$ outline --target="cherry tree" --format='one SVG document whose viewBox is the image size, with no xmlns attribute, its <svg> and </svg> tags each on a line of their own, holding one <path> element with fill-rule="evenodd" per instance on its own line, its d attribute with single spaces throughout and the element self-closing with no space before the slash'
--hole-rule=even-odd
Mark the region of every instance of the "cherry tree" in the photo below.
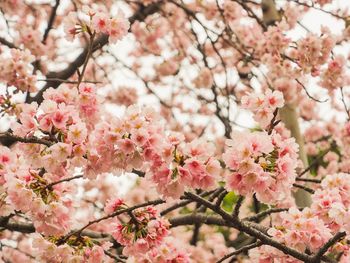
<svg viewBox="0 0 350 263">
<path fill-rule="evenodd" d="M 350 80 L 349 75 L 350 7 L 346 0 L 127 0 L 123 1 L 103 0 L 1 0 L 0 8 L 0 262 L 157 262 L 161 263 L 190 262 L 350 262 Z"/>
</svg>

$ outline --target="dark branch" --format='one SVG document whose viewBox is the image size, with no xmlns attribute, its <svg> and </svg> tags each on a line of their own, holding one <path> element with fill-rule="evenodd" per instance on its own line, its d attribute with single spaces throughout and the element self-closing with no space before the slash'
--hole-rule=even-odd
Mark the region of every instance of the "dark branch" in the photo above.
<svg viewBox="0 0 350 263">
<path fill-rule="evenodd" d="M 12 43 L 8 41 L 4 38 L 0 37 L 0 43 L 9 47 L 9 48 L 13 48 L 18 49 L 18 47 L 17 47 Z"/>
<path fill-rule="evenodd" d="M 320 261 L 322 257 L 327 251 L 328 249 L 344 237 L 346 236 L 346 232 L 339 232 L 333 236 L 326 244 L 321 247 L 314 257 L 312 262 L 320 262 Z"/>
<path fill-rule="evenodd" d="M 51 188 L 53 186 L 61 183 L 70 181 L 81 178 L 84 176 L 82 175 L 79 175 L 75 176 L 67 178 L 57 181 L 51 183 L 45 186 L 45 188 Z"/>
<path fill-rule="evenodd" d="M 49 34 L 50 30 L 51 30 L 56 17 L 57 10 L 60 3 L 60 0 L 56 0 L 56 2 L 52 9 L 48 23 L 47 27 L 44 33 L 42 43 L 44 43 L 45 44 Z"/>
<path fill-rule="evenodd" d="M 243 220 L 252 221 L 260 220 L 261 219 L 268 215 L 275 213 L 283 212 L 284 211 L 288 211 L 288 208 L 272 208 L 267 210 L 266 210 L 257 214 L 256 215 L 244 218 Z"/>
<path fill-rule="evenodd" d="M 311 194 L 314 194 L 315 191 L 312 189 L 303 185 L 298 184 L 294 183 L 293 186 L 294 187 L 301 189 Z"/>
<path fill-rule="evenodd" d="M 1 142 L 4 146 L 5 144 L 4 142 L 12 144 L 16 142 L 28 143 L 32 143 L 41 144 L 48 146 L 48 147 L 54 144 L 54 143 L 48 140 L 39 138 L 34 136 L 27 137 L 23 137 L 17 136 L 9 132 L 3 132 L 5 133 L 0 133 L 0 144 Z"/>
</svg>

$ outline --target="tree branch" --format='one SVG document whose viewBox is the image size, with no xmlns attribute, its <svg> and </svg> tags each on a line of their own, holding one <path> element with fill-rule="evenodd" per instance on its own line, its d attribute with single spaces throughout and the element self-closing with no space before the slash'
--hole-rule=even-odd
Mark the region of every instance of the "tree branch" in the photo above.
<svg viewBox="0 0 350 263">
<path fill-rule="evenodd" d="M 50 30 L 51 30 L 56 17 L 57 10 L 60 3 L 60 0 L 56 0 L 56 2 L 52 9 L 49 20 L 48 19 L 48 24 L 46 29 L 44 33 L 42 43 L 44 43 L 45 44 L 49 34 Z"/>
<path fill-rule="evenodd" d="M 0 37 L 0 43 L 7 46 L 12 49 L 12 48 L 17 49 L 19 48 L 17 47 L 12 43 L 8 41 L 4 38 Z"/>
<path fill-rule="evenodd" d="M 45 139 L 43 139 L 33 136 L 27 137 L 23 137 L 17 136 L 13 134 L 10 132 L 3 132 L 5 133 L 0 133 L 0 143 L 5 144 L 2 142 L 9 142 L 12 144 L 16 142 L 28 143 L 32 143 L 41 144 L 45 145 L 49 147 L 55 143 Z"/>
<path fill-rule="evenodd" d="M 264 244 L 269 245 L 278 249 L 284 253 L 292 256 L 296 258 L 305 262 L 312 262 L 313 257 L 304 253 L 302 253 L 292 248 L 288 247 L 273 239 L 266 234 L 255 228 L 251 222 L 241 221 L 236 217 L 230 215 L 221 209 L 218 208 L 213 204 L 195 194 L 187 192 L 185 194 L 188 198 L 198 202 L 206 206 L 218 214 L 228 223 L 233 227 L 239 230 L 260 240 Z"/>
<path fill-rule="evenodd" d="M 312 261 L 313 262 L 320 262 L 320 261 L 322 257 L 327 251 L 328 249 L 344 237 L 346 236 L 346 232 L 339 232 L 333 236 L 325 245 L 321 247 L 314 257 Z"/>
<path fill-rule="evenodd" d="M 272 209 L 268 209 L 253 216 L 247 217 L 242 220 L 250 221 L 254 221 L 259 220 L 264 217 L 271 214 L 276 213 L 282 212 L 284 211 L 288 211 L 288 208 L 270 208 Z"/>
<path fill-rule="evenodd" d="M 311 194 L 314 194 L 315 191 L 312 189 L 303 185 L 298 184 L 294 183 L 293 186 L 294 187 L 301 189 Z"/>
<path fill-rule="evenodd" d="M 170 219 L 169 220 L 171 227 L 175 227 L 185 225 L 203 224 L 212 225 L 225 226 L 229 226 L 229 225 L 226 221 L 221 218 L 217 216 L 211 216 L 204 214 L 191 214 L 189 215 L 181 216 Z"/>
<path fill-rule="evenodd" d="M 66 182 L 81 178 L 84 176 L 82 175 L 79 175 L 75 176 L 67 178 L 57 181 L 50 183 L 49 184 L 44 187 L 46 188 L 50 188 L 55 185 L 59 184 L 63 182 Z"/>
<path fill-rule="evenodd" d="M 69 64 L 67 68 L 61 71 L 55 72 L 51 72 L 45 77 L 48 79 L 62 79 L 66 80 L 72 76 L 76 72 L 79 67 L 83 65 L 85 61 L 89 51 L 89 45 L 87 45 L 82 52 L 74 61 Z M 146 7 L 142 6 L 134 15 L 129 18 L 130 25 L 137 21 L 142 21 L 148 16 L 156 12 L 159 8 L 160 3 L 154 3 Z M 55 81 L 48 81 L 44 87 L 33 97 L 28 97 L 26 102 L 29 103 L 35 101 L 39 104 L 43 101 L 43 94 L 49 87 L 56 88 L 61 84 L 61 81 L 53 80 Z M 104 46 L 108 43 L 108 35 L 102 34 L 93 42 L 92 47 L 92 52 L 96 51 Z"/>
</svg>

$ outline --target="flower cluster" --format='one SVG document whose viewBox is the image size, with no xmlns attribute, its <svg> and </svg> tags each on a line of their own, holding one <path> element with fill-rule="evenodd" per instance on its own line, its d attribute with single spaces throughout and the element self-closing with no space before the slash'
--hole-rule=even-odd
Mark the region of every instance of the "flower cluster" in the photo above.
<svg viewBox="0 0 350 263">
<path fill-rule="evenodd" d="M 13 123 L 12 128 L 15 134 L 24 138 L 34 138 L 40 142 L 31 144 L 25 143 L 19 143 L 15 153 L 27 156 L 25 160 L 10 153 L 8 149 L 3 147 L 0 151 L 0 181 L 4 186 L 7 196 L 5 200 L 7 205 L 11 205 L 13 209 L 26 213 L 33 221 L 36 231 L 45 235 L 62 235 L 71 229 L 70 220 L 72 209 L 72 201 L 64 195 L 70 192 L 63 184 L 50 186 L 50 184 L 68 177 L 76 167 L 85 167 L 87 162 L 88 130 L 93 128 L 93 122 L 97 117 L 98 104 L 94 87 L 87 85 L 80 85 L 79 89 L 62 86 L 56 90 L 50 88 L 43 94 L 44 100 L 38 107 L 37 103 L 16 105 L 16 112 L 19 122 Z M 15 170 L 13 165 L 20 166 Z"/>
<path fill-rule="evenodd" d="M 302 212 L 295 208 L 290 208 L 288 212 L 284 212 L 280 214 L 281 222 L 268 230 L 268 234 L 272 236 L 277 240 L 282 243 L 287 245 L 288 247 L 292 247 L 297 249 L 300 251 L 305 251 L 305 249 L 309 249 L 311 251 L 316 251 L 328 241 L 332 236 L 331 230 L 327 227 L 321 219 L 314 215 L 310 209 L 305 208 Z"/>
<path fill-rule="evenodd" d="M 133 255 L 135 256 L 144 254 L 162 243 L 163 239 L 168 235 L 168 231 L 169 225 L 168 221 L 160 217 L 158 213 L 154 208 L 150 207 L 142 208 L 130 212 L 130 216 L 127 222 L 117 223 L 115 230 L 111 233 L 116 240 L 118 242 L 124 246 L 123 254 L 128 255 Z"/>
<path fill-rule="evenodd" d="M 150 27 L 143 23 L 137 21 L 132 25 L 131 30 L 135 37 L 142 45 L 141 49 L 145 48 L 154 54 L 161 54 L 161 47 L 158 42 L 160 42 L 157 40 L 167 34 L 165 23 L 161 23 L 161 21 L 157 20 L 152 20 L 149 25 L 151 25 Z M 156 68 L 162 71 L 162 75 L 164 76 L 166 72 L 174 68 L 174 60 L 172 60 L 166 64 L 165 67 L 161 66 L 161 64 Z M 166 70 L 164 71 L 164 67 Z"/>
<path fill-rule="evenodd" d="M 225 19 L 226 19 L 230 22 L 232 22 L 236 20 L 237 19 L 239 19 L 242 14 L 242 8 L 238 3 L 227 0 L 225 0 L 224 3 L 223 7 Z"/>
<path fill-rule="evenodd" d="M 123 200 L 119 198 L 115 198 L 117 199 L 112 199 L 108 200 L 105 206 L 104 211 L 107 214 L 111 214 L 122 207 L 125 204 Z"/>
<path fill-rule="evenodd" d="M 4 146 L 0 146 L 0 185 L 2 185 L 5 183 L 5 179 L 4 177 L 5 173 L 6 173 L 10 171 L 15 167 L 17 158 L 16 157 L 14 153 L 8 148 Z"/>
<path fill-rule="evenodd" d="M 296 174 L 295 169 L 296 169 L 298 145 L 296 144 L 294 139 L 284 139 L 279 135 L 273 132 L 271 136 L 264 132 L 245 133 L 235 132 L 230 136 L 234 139 L 226 141 L 227 149 L 223 155 L 223 159 L 231 172 L 226 178 L 226 188 L 229 190 L 234 190 L 242 195 L 246 195 L 256 193 L 258 199 L 263 202 L 271 204 L 286 199 L 294 182 Z"/>
<path fill-rule="evenodd" d="M 290 39 L 285 36 L 280 28 L 275 26 L 272 26 L 268 28 L 268 29 L 265 33 L 265 39 L 266 39 L 265 43 L 265 47 L 269 54 L 277 54 L 281 53 L 287 48 L 290 41 Z"/>
<path fill-rule="evenodd" d="M 118 90 L 113 90 L 108 94 L 107 98 L 110 102 L 115 103 L 119 105 L 123 105 L 127 107 L 137 103 L 138 99 L 137 89 L 130 87 L 122 86 L 117 89 Z"/>
<path fill-rule="evenodd" d="M 137 262 L 151 263 L 152 262 L 168 262 L 187 263 L 192 262 L 187 252 L 182 249 L 179 248 L 178 244 L 176 244 L 176 241 L 178 241 L 170 236 L 167 237 L 163 239 L 165 240 L 159 245 L 153 248 L 146 253 L 142 255 L 139 255 L 135 257 L 138 261 Z"/>
<path fill-rule="evenodd" d="M 22 51 L 17 49 L 10 49 L 10 57 L 6 52 L 2 53 L 0 57 L 0 81 L 5 83 L 9 86 L 13 86 L 19 90 L 25 92 L 34 92 L 37 90 L 36 85 L 36 76 L 32 74 L 33 68 L 31 63 L 35 61 L 35 57 L 27 50 Z"/>
<path fill-rule="evenodd" d="M 147 154 L 146 158 L 150 163 L 150 174 L 152 179 L 157 185 L 157 190 L 166 197 L 179 198 L 183 193 L 186 187 L 194 189 L 199 188 L 204 190 L 208 190 L 215 186 L 221 171 L 221 167 L 219 161 L 213 158 L 215 149 L 213 145 L 203 140 L 196 139 L 189 143 L 184 143 L 180 144 L 181 137 L 170 137 L 171 142 L 169 155 L 168 159 L 158 153 L 153 147 L 148 147 L 146 154 Z"/>
<path fill-rule="evenodd" d="M 346 231 L 349 235 L 350 229 L 348 221 L 350 204 L 349 200 L 350 194 L 349 174 L 341 173 L 326 176 L 322 181 L 321 186 L 312 196 L 313 201 L 310 208 L 305 208 L 302 212 L 295 208 L 290 208 L 288 212 L 283 212 L 276 217 L 279 223 L 275 223 L 274 227 L 268 230 L 268 234 L 280 242 L 288 246 L 296 249 L 302 252 L 307 249 L 314 252 L 321 248 L 332 236 L 339 231 Z M 292 258 L 273 248 L 267 246 L 263 246 L 250 252 L 250 257 L 253 261 L 257 258 L 267 260 L 277 259 L 284 260 L 288 259 L 294 262 Z M 341 242 L 337 242 L 329 251 L 343 254 L 340 262 L 347 262 L 349 255 L 349 248 Z"/>
<path fill-rule="evenodd" d="M 0 261 L 19 262 L 107 263 L 117 261 L 148 263 L 226 262 L 231 261 L 300 263 L 295 257 L 329 261 L 350 262 L 350 135 L 349 90 L 347 47 L 350 43 L 350 11 L 330 0 L 260 1 L 166 1 L 154 0 L 114 1 L 110 0 L 58 1 L 51 6 L 36 3 L 40 1 L 0 0 L 1 20 L 0 59 L 0 143 L 9 147 L 0 146 Z M 234 121 L 243 119 L 250 111 L 259 127 L 249 130 Z M 322 13 L 321 27 L 309 26 L 309 11 Z M 318 101 L 329 95 L 327 106 L 334 108 L 323 117 Z M 117 50 L 106 48 L 108 42 L 127 41 Z M 149 95 L 155 100 L 157 109 L 132 104 L 147 104 Z M 299 187 L 312 194 L 309 200 L 306 192 L 298 191 L 294 199 L 291 194 Z M 330 23 L 322 17 L 329 17 L 339 28 L 328 28 Z M 10 130 L 6 131 L 2 121 L 9 122 Z M 310 208 L 297 209 L 294 204 L 305 205 Z M 113 244 L 102 241 L 110 238 L 114 240 Z M 108 93 L 118 81 L 118 88 Z"/>
<path fill-rule="evenodd" d="M 276 223 L 273 227 L 268 230 L 268 234 L 282 244 L 286 245 L 288 247 L 293 248 L 301 252 L 307 250 L 314 252 L 321 248 L 332 236 L 331 231 L 324 222 L 315 215 L 313 213 L 308 207 L 301 211 L 296 208 L 290 208 L 289 211 L 279 214 L 279 223 Z M 260 261 L 269 262 L 277 260 L 279 262 L 291 262 L 296 263 L 300 261 L 283 253 L 275 248 L 267 246 L 261 246 L 261 247 L 254 249 L 249 252 L 250 260 L 253 262 L 262 262 Z"/>
<path fill-rule="evenodd" d="M 328 66 L 326 70 L 322 72 L 321 77 L 320 86 L 324 87 L 330 90 L 331 91 L 337 88 L 347 85 L 349 81 L 346 77 L 345 71 L 346 59 L 342 56 L 338 56 L 331 60 L 328 64 Z"/>
<path fill-rule="evenodd" d="M 115 43 L 123 38 L 128 32 L 130 25 L 129 21 L 125 17 L 124 13 L 120 9 L 117 14 L 116 17 L 110 18 L 109 15 L 103 12 L 97 11 L 87 8 L 85 8 L 84 17 L 80 20 L 78 19 L 78 15 L 76 12 L 72 12 L 66 17 L 64 25 L 64 29 L 66 34 L 66 38 L 71 41 L 78 34 L 82 32 L 87 32 L 90 34 L 98 33 L 102 33 L 108 35 L 110 42 Z"/>
<path fill-rule="evenodd" d="M 42 144 L 21 144 L 20 147 L 21 153 L 28 155 L 27 161 L 31 166 L 32 169 L 43 169 L 51 175 L 47 178 L 50 182 L 62 179 L 69 174 L 68 169 L 83 165 L 86 161 L 83 156 L 86 152 L 86 142 L 81 139 L 85 139 L 87 131 L 85 125 L 81 122 L 73 123 L 71 118 L 69 119 L 70 123 L 66 123 L 69 115 L 68 113 L 59 111 L 64 108 L 62 104 L 57 110 L 57 113 L 51 112 L 46 114 L 51 115 L 52 119 L 46 118 L 45 123 L 39 114 L 38 118 L 35 114 L 30 118 L 28 112 L 22 111 L 21 116 L 22 123 L 20 124 L 16 123 L 13 127 L 16 134 L 20 134 L 24 137 L 31 137 L 36 132 L 41 132 L 42 139 L 37 138 L 44 141 L 46 145 Z M 56 143 L 50 143 L 47 139 L 51 137 L 56 139 Z M 44 127 L 49 127 L 45 132 Z M 68 158 L 70 162 L 66 162 Z M 29 120 L 25 122 L 22 120 Z"/>
<path fill-rule="evenodd" d="M 131 172 L 134 169 L 140 169 L 143 163 L 143 150 L 148 144 L 153 144 L 162 149 L 165 142 L 156 139 L 163 137 L 163 129 L 159 123 L 155 126 L 155 122 L 159 119 L 152 108 L 145 108 L 141 111 L 140 107 L 132 106 L 127 108 L 123 118 L 112 118 L 104 122 L 98 124 L 90 135 L 90 144 L 94 146 L 94 150 L 89 152 L 87 157 L 89 162 L 86 169 L 87 173 L 86 176 L 90 178 L 95 178 L 98 174 L 112 170 L 121 171 L 119 170 Z"/>
<path fill-rule="evenodd" d="M 31 54 L 33 54 L 36 58 L 40 58 L 40 57 L 45 55 L 48 54 L 48 47 L 46 47 L 46 45 L 41 42 L 41 34 L 39 30 L 38 29 L 34 29 L 29 26 L 25 26 L 21 25 L 19 29 L 20 35 L 20 37 L 18 45 L 22 44 L 27 48 L 30 50 Z"/>
<path fill-rule="evenodd" d="M 304 72 L 308 73 L 312 72 L 312 75 L 316 76 L 319 74 L 320 66 L 321 65 L 327 62 L 332 50 L 336 43 L 334 36 L 330 32 L 329 28 L 322 27 L 322 36 L 317 36 L 316 34 L 310 33 L 304 38 L 300 39 L 297 44 L 297 49 L 291 49 L 289 54 L 291 58 L 295 59 L 299 66 Z"/>
<path fill-rule="evenodd" d="M 242 97 L 242 104 L 244 108 L 251 110 L 254 114 L 254 120 L 258 122 L 261 126 L 264 129 L 268 127 L 270 123 L 273 118 L 275 113 L 274 113 L 277 108 L 281 108 L 284 104 L 283 94 L 279 91 L 275 91 L 267 90 L 265 94 L 259 94 L 253 93 L 249 95 Z"/>
<path fill-rule="evenodd" d="M 88 156 L 89 163 L 87 168 L 88 174 L 87 176 L 93 178 L 109 169 L 120 169 L 124 171 L 131 171 L 134 169 L 140 169 L 146 173 L 146 177 L 155 183 L 159 193 L 166 197 L 179 198 L 184 191 L 185 187 L 194 188 L 208 189 L 215 186 L 216 179 L 221 170 L 220 164 L 217 160 L 213 158 L 215 151 L 214 145 L 202 140 L 194 140 L 189 143 L 183 142 L 184 138 L 176 134 L 166 135 L 163 127 L 156 125 L 158 119 L 153 109 L 149 108 L 142 109 L 132 106 L 126 110 L 125 116 L 121 119 L 114 119 L 108 123 L 104 123 L 91 136 L 91 143 L 97 146 L 95 152 L 90 152 Z"/>
<path fill-rule="evenodd" d="M 16 135 L 24 137 L 35 135 L 52 140 L 54 138 L 57 143 L 53 143 L 49 148 L 37 145 L 22 146 L 29 151 L 34 147 L 41 148 L 40 152 L 35 152 L 30 156 L 29 160 L 35 161 L 37 167 L 43 167 L 50 171 L 54 171 L 63 162 L 69 157 L 72 157 L 71 164 L 80 165 L 85 162 L 83 156 L 85 154 L 88 140 L 88 130 L 93 128 L 94 123 L 97 119 L 98 105 L 95 88 L 88 85 L 81 85 L 79 89 L 63 86 L 57 89 L 48 89 L 44 94 L 44 100 L 39 107 L 36 103 L 28 104 L 17 104 L 17 113 L 20 123 L 13 123 L 12 128 Z"/>
<path fill-rule="evenodd" d="M 53 191 L 46 186 L 48 185 L 45 174 L 42 178 L 36 171 L 29 172 L 18 170 L 15 174 L 10 172 L 6 173 L 5 178 L 6 183 L 4 185 L 7 193 L 6 202 L 12 205 L 13 209 L 27 214 L 32 220 L 37 231 L 45 235 L 56 235 L 65 234 L 70 228 L 71 201 L 69 199 L 65 198 L 57 191 Z"/>
<path fill-rule="evenodd" d="M 91 85 L 84 84 L 79 86 L 79 90 L 78 101 L 79 111 L 83 119 L 84 119 L 88 126 L 92 126 L 91 129 L 99 119 L 98 113 L 99 111 L 99 103 L 100 103 L 97 96 L 97 89 L 95 86 Z"/>
<path fill-rule="evenodd" d="M 350 225 L 347 219 L 350 215 L 350 174 L 338 173 L 339 174 L 329 175 L 322 181 L 320 190 L 319 188 L 312 197 L 313 201 L 311 208 L 313 213 L 323 220 L 334 232 L 341 230 L 345 230 L 350 234 Z"/>
<path fill-rule="evenodd" d="M 234 247 L 227 247 L 225 238 L 223 234 L 219 232 L 217 232 L 211 228 L 207 226 L 203 225 L 201 229 L 201 234 L 207 238 L 200 239 L 195 246 L 191 246 L 189 249 L 190 256 L 192 261 L 190 262 L 216 262 L 224 256 L 235 251 Z M 234 239 L 236 234 L 231 235 L 232 231 L 229 237 Z M 230 233 L 225 233 L 228 234 Z"/>
<path fill-rule="evenodd" d="M 65 263 L 72 262 L 76 262 L 99 263 L 105 262 L 109 258 L 105 255 L 104 250 L 107 250 L 113 245 L 109 242 L 104 242 L 103 244 L 99 245 L 94 244 L 90 238 L 84 237 L 80 237 L 78 238 L 74 236 L 70 237 L 68 241 L 64 244 L 60 244 L 60 240 L 53 237 L 51 238 L 45 239 L 40 235 L 35 235 L 33 242 L 34 251 L 40 261 L 39 262 Z"/>
</svg>

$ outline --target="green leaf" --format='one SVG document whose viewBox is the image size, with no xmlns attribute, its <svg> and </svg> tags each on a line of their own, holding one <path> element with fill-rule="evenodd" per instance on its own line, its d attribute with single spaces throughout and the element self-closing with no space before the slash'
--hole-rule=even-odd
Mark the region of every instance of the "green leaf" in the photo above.
<svg viewBox="0 0 350 263">
<path fill-rule="evenodd" d="M 230 191 L 224 198 L 222 204 L 222 208 L 227 212 L 232 212 L 233 210 L 234 204 L 236 204 L 239 197 L 240 196 L 236 195 L 233 191 Z"/>
</svg>

